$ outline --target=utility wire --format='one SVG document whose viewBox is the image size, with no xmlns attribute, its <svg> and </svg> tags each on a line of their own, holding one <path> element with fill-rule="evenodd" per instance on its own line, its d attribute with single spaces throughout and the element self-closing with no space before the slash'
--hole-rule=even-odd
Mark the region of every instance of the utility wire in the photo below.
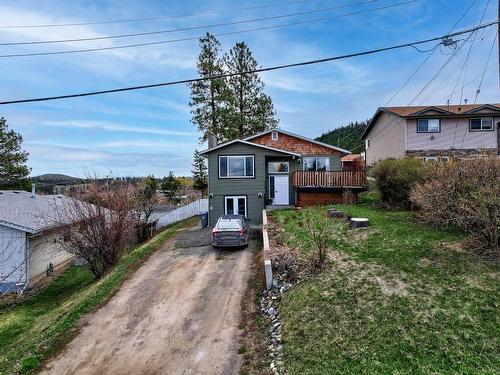
<svg viewBox="0 0 500 375">
<path fill-rule="evenodd" d="M 190 31 L 217 27 L 238 25 L 285 18 L 310 14 L 326 12 L 346 8 L 367 4 L 379 1 L 380 0 L 367 0 L 365 1 L 340 5 L 332 7 L 285 14 L 266 17 L 241 20 L 229 22 L 180 28 L 134 33 L 113 35 L 109 36 L 93 37 L 52 40 L 36 41 L 14 42 L 8 42 L 0 43 L 0 46 L 31 45 L 60 43 L 93 41 L 114 39 L 163 34 L 185 31 Z"/>
<path fill-rule="evenodd" d="M 255 69 L 249 71 L 223 74 L 214 76 L 188 79 L 135 86 L 112 89 L 71 94 L 36 98 L 4 101 L 0 102 L 0 105 L 33 102 L 37 102 L 61 99 L 90 96 L 110 93 L 121 92 L 151 88 L 169 86 L 209 80 L 219 78 L 224 78 L 254 73 L 278 70 L 288 68 L 317 64 L 332 61 L 374 54 L 387 51 L 404 48 L 441 40 L 469 33 L 499 24 L 500 20 L 493 21 L 468 29 L 437 37 L 385 47 L 337 56 L 300 62 Z"/>
<path fill-rule="evenodd" d="M 435 52 L 437 47 L 441 47 L 442 43 L 440 43 L 430 50 L 431 52 L 422 62 L 417 68 L 410 76 L 398 89 L 384 105 L 384 107 L 388 105 L 406 86 L 423 67 L 432 56 Z M 463 13 L 456 23 L 452 26 L 448 32 L 448 34 L 451 33 L 462 20 L 477 1 L 478 0 L 473 0 Z M 418 48 L 416 49 L 421 52 Z"/>
<path fill-rule="evenodd" d="M 86 22 L 72 23 L 50 24 L 24 25 L 8 25 L 0 26 L 0 29 L 39 28 L 66 27 L 76 26 L 97 25 L 104 24 L 127 23 L 150 21 L 169 19 L 194 17 L 199 16 L 240 11 L 253 10 L 285 6 L 308 2 L 312 0 L 300 0 L 298 1 L 294 1 L 279 3 L 268 4 L 264 5 L 220 10 L 208 10 L 200 13 L 196 13 L 151 17 L 124 19 L 100 21 Z"/>
<path fill-rule="evenodd" d="M 204 36 L 198 36 L 196 37 L 190 37 L 175 39 L 141 43 L 116 46 L 82 49 L 60 51 L 48 52 L 39 52 L 15 54 L 8 54 L 0 55 L 0 58 L 27 57 L 66 54 L 110 50 L 114 50 L 128 48 L 148 46 L 194 40 L 198 40 Z M 354 15 L 368 13 L 375 11 L 383 10 L 400 6 L 415 2 L 420 0 L 411 0 L 403 2 L 371 9 L 359 11 L 328 17 L 323 17 L 315 19 L 288 23 L 264 27 L 260 27 L 243 30 L 222 33 L 212 34 L 217 37 L 221 36 L 234 35 L 251 32 L 275 29 L 292 26 L 326 21 L 338 18 Z"/>
</svg>

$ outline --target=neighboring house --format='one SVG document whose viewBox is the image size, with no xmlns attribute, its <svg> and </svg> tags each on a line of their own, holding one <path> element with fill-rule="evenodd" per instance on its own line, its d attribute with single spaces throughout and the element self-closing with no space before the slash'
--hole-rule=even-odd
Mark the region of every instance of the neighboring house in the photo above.
<svg viewBox="0 0 500 375">
<path fill-rule="evenodd" d="M 499 128 L 500 118 L 500 104 L 485 104 L 463 105 L 392 107 L 381 107 L 376 112 L 362 136 L 365 141 L 366 163 L 368 167 L 378 160 L 389 158 L 400 158 L 406 156 L 421 157 L 430 160 L 469 156 L 479 154 L 482 150 L 498 154 L 500 138 Z"/>
<path fill-rule="evenodd" d="M 342 170 L 345 171 L 359 171 L 364 170 L 365 164 L 364 159 L 364 155 L 360 154 L 351 154 L 344 156 L 341 158 L 341 162 Z"/>
<path fill-rule="evenodd" d="M 71 198 L 58 195 L 37 195 L 24 191 L 0 190 L 0 293 L 11 290 L 18 291 L 37 282 L 46 275 L 49 268 L 56 268 L 62 265 L 72 258 L 72 255 L 63 250 L 61 244 L 62 239 L 56 227 L 50 224 L 60 220 L 60 214 L 56 207 Z"/>
<path fill-rule="evenodd" d="M 364 172 L 341 172 L 341 157 L 351 153 L 346 150 L 281 130 L 269 130 L 244 139 L 240 139 L 217 145 L 213 141 L 209 142 L 209 148 L 201 152 L 208 160 L 209 225 L 214 225 L 219 216 L 226 214 L 244 214 L 256 224 L 262 221 L 262 210 L 267 206 L 303 206 L 342 201 L 344 189 L 361 189 L 365 187 Z"/>
</svg>

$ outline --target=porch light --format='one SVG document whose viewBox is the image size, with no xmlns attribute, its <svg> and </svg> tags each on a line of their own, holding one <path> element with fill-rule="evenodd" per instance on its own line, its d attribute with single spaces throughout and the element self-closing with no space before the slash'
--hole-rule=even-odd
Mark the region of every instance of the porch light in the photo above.
<svg viewBox="0 0 500 375">
<path fill-rule="evenodd" d="M 263 193 L 258 193 L 258 198 L 262 198 L 263 197 Z"/>
</svg>

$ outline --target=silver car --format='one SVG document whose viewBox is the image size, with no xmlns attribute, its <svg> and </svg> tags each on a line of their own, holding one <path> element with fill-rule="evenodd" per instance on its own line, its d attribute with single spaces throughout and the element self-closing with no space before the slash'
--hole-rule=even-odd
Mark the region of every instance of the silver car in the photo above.
<svg viewBox="0 0 500 375">
<path fill-rule="evenodd" d="M 223 215 L 218 220 L 212 232 L 212 243 L 213 247 L 236 247 L 248 245 L 249 235 L 249 220 L 242 215 Z"/>
</svg>

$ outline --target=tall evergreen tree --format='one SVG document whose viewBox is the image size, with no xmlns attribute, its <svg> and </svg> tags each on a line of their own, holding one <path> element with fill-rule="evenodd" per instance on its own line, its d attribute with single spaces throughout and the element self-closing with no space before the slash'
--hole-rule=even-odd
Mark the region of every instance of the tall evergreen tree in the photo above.
<svg viewBox="0 0 500 375">
<path fill-rule="evenodd" d="M 209 133 L 213 133 L 222 142 L 227 141 L 224 137 L 224 111 L 226 90 L 224 78 L 213 78 L 213 79 L 194 82 L 189 84 L 191 91 L 190 104 L 192 117 L 191 122 L 197 126 L 202 135 L 200 141 L 206 141 L 208 137 Z M 214 36 L 207 32 L 206 36 L 200 39 L 200 46 L 201 50 L 197 62 L 198 75 L 203 78 L 217 76 L 224 73 L 223 61 L 219 58 L 220 44 Z"/>
<path fill-rule="evenodd" d="M 26 165 L 29 154 L 21 149 L 22 140 L 22 136 L 14 131 L 8 129 L 6 118 L 0 117 L 0 188 L 25 188 L 28 183 L 28 178 L 30 170 Z"/>
<path fill-rule="evenodd" d="M 229 140 L 237 138 L 243 138 L 262 131 L 277 127 L 278 122 L 272 101 L 270 97 L 263 93 L 264 85 L 257 73 L 250 73 L 235 75 L 227 79 L 227 84 L 228 94 L 226 97 L 228 108 L 228 112 L 226 116 L 226 120 L 231 126 L 224 129 L 226 131 L 225 138 Z M 224 57 L 224 62 L 228 73 L 240 73 L 257 69 L 257 63 L 245 42 L 237 43 Z"/>
<path fill-rule="evenodd" d="M 207 166 L 205 160 L 203 156 L 199 154 L 198 150 L 195 150 L 193 157 L 193 165 L 192 163 L 193 168 L 192 172 L 193 176 L 193 189 L 201 191 L 202 195 L 208 187 L 208 183 Z"/>
<path fill-rule="evenodd" d="M 172 171 L 170 171 L 168 176 L 163 178 L 161 183 L 160 188 L 165 196 L 170 200 L 173 201 L 177 201 L 177 196 L 179 195 L 181 186 L 181 182 L 177 179 Z"/>
</svg>

